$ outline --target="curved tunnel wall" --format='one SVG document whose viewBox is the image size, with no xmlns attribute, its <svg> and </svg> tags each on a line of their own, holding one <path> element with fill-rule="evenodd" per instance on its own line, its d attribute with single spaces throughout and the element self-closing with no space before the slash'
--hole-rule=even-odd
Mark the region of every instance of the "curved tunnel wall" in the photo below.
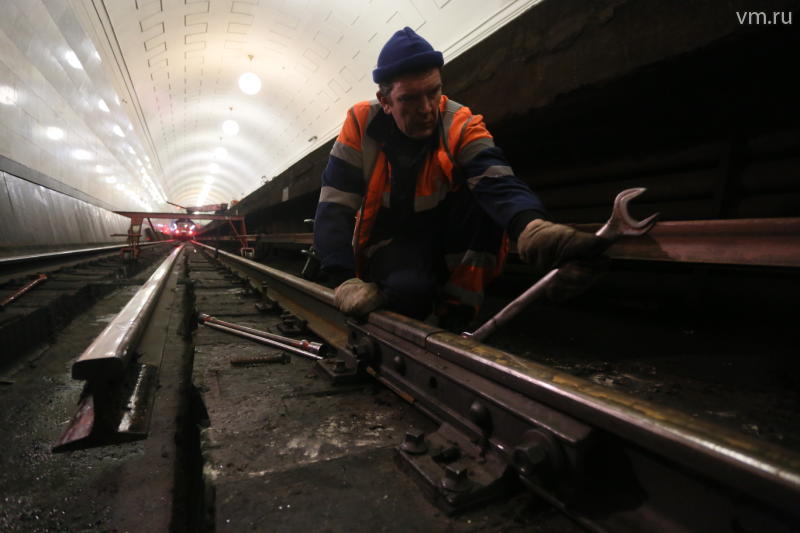
<svg viewBox="0 0 800 533">
<path fill-rule="evenodd" d="M 112 233 L 126 233 L 129 225 L 129 219 L 102 208 L 4 172 L 0 172 L 0 256 L 12 256 L 44 250 L 64 249 L 123 242 L 125 237 L 111 237 Z"/>
</svg>

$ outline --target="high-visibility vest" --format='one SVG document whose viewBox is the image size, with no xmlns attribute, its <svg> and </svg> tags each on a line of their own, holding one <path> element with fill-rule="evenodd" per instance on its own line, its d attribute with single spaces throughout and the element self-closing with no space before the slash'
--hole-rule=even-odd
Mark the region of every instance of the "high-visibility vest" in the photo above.
<svg viewBox="0 0 800 533">
<path fill-rule="evenodd" d="M 334 144 L 331 154 L 362 170 L 365 192 L 357 213 L 353 242 L 357 275 L 363 273 L 370 255 L 380 243 L 371 243 L 370 239 L 380 208 L 389 206 L 391 169 L 386 154 L 377 141 L 365 133 L 370 123 L 382 111 L 379 102 L 373 101 L 356 103 L 350 110 L 341 131 Z M 492 137 L 485 126 L 481 115 L 473 115 L 468 107 L 459 104 L 442 95 L 439 103 L 440 115 L 439 142 L 437 147 L 428 154 L 417 177 L 414 204 L 415 213 L 436 208 L 452 190 L 472 185 L 457 178 L 458 167 L 483 150 L 494 146 Z M 464 249 L 448 254 L 445 260 L 451 273 L 444 290 L 450 303 L 466 304 L 477 310 L 482 301 L 484 285 L 501 272 L 508 249 L 508 238 L 504 233 L 496 247 L 496 253 Z M 322 191 L 321 200 L 343 203 L 348 200 L 337 196 L 349 196 L 333 191 Z"/>
</svg>

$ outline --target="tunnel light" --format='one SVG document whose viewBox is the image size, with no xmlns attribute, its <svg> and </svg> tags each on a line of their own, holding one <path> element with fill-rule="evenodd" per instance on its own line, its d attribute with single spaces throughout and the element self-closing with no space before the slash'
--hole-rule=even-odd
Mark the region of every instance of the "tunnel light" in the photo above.
<svg viewBox="0 0 800 533">
<path fill-rule="evenodd" d="M 110 176 L 106 176 L 105 179 L 106 182 L 111 184 L 116 183 L 117 179 L 114 175 L 108 175 Z"/>
<path fill-rule="evenodd" d="M 64 56 L 68 64 L 75 69 L 83 69 L 82 64 L 74 52 L 71 50 L 66 52 Z"/>
<path fill-rule="evenodd" d="M 103 111 L 106 112 L 110 112 L 110 110 L 106 103 L 103 99 L 99 99 L 98 102 L 98 108 Z"/>
<path fill-rule="evenodd" d="M 51 126 L 46 128 L 46 135 L 49 139 L 54 140 L 59 140 L 63 139 L 64 135 L 64 131 L 60 128 Z"/>
<path fill-rule="evenodd" d="M 0 104 L 7 105 L 16 105 L 18 99 L 16 90 L 12 86 L 2 85 L 0 87 Z"/>
<path fill-rule="evenodd" d="M 227 157 L 228 153 L 228 151 L 223 147 L 218 147 L 214 149 L 214 157 L 219 159 Z"/>
<path fill-rule="evenodd" d="M 259 76 L 250 72 L 246 72 L 239 77 L 238 83 L 240 88 L 245 94 L 254 95 L 260 91 L 262 83 Z"/>
<path fill-rule="evenodd" d="M 229 136 L 234 136 L 238 134 L 239 130 L 239 126 L 237 122 L 231 119 L 223 121 L 222 128 L 224 135 Z"/>
<path fill-rule="evenodd" d="M 72 158 L 79 160 L 84 161 L 93 159 L 93 154 L 86 150 L 80 149 L 76 149 L 71 152 Z"/>
<path fill-rule="evenodd" d="M 115 124 L 112 129 L 113 133 L 120 137 L 125 137 L 125 135 L 120 126 Z"/>
</svg>

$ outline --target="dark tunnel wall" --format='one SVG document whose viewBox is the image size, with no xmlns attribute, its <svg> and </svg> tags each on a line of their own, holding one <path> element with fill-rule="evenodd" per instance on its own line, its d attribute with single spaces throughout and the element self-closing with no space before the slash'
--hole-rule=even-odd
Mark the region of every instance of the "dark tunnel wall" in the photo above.
<svg viewBox="0 0 800 533">
<path fill-rule="evenodd" d="M 791 10 L 795 2 L 749 2 L 711 1 L 688 4 L 679 9 L 673 1 L 597 1 L 551 0 L 542 2 L 498 32 L 444 67 L 445 94 L 484 115 L 498 144 L 505 151 L 517 174 L 542 196 L 554 220 L 566 222 L 597 222 L 605 219 L 615 192 L 630 186 L 646 186 L 650 190 L 635 207 L 634 214 L 661 211 L 663 220 L 789 216 L 800 214 L 800 180 L 797 175 L 800 158 L 800 84 L 790 72 L 800 46 L 800 41 L 791 27 L 740 25 L 735 12 L 747 10 Z M 322 171 L 332 142 L 315 151 L 238 204 L 237 211 L 247 215 L 251 232 L 308 232 L 301 220 L 313 216 Z"/>
</svg>

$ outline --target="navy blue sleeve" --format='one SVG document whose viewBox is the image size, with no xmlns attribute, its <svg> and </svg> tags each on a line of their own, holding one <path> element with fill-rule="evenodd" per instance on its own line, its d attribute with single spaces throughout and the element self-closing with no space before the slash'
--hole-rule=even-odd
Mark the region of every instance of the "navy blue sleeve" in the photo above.
<svg viewBox="0 0 800 533">
<path fill-rule="evenodd" d="M 331 155 L 322 177 L 322 186 L 314 224 L 314 247 L 321 260 L 323 270 L 330 272 L 337 271 L 355 272 L 354 255 L 352 242 L 356 211 L 360 208 L 363 195 L 363 181 L 361 170 L 336 156 Z"/>
<path fill-rule="evenodd" d="M 483 149 L 468 161 L 462 164 L 462 173 L 467 185 L 477 201 L 490 217 L 498 223 L 502 228 L 510 229 L 512 221 L 517 214 L 526 211 L 536 218 L 546 218 L 546 211 L 543 204 L 536 194 L 520 179 L 515 175 L 500 148 L 492 145 Z"/>
</svg>

